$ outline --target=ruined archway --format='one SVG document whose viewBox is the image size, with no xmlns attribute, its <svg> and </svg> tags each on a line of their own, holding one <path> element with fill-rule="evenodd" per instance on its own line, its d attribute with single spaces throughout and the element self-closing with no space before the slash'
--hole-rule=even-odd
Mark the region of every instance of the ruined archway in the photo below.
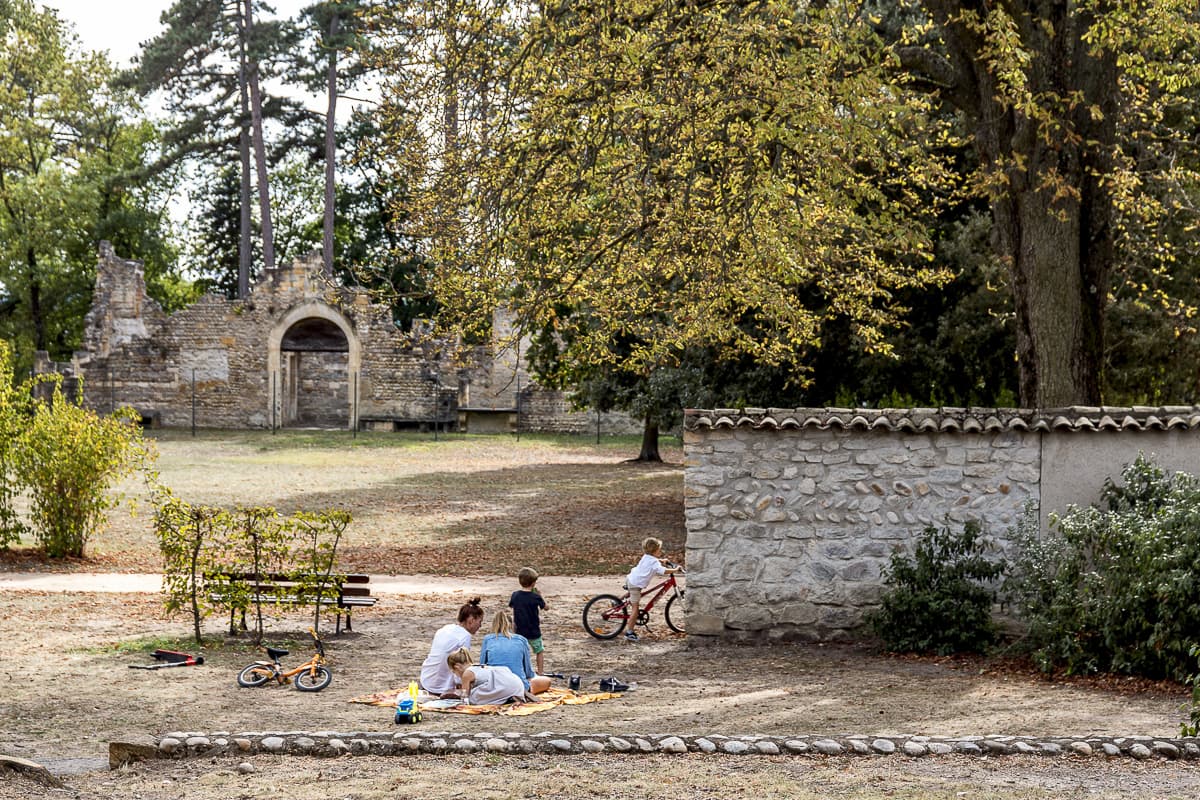
<svg viewBox="0 0 1200 800">
<path fill-rule="evenodd" d="M 270 418 L 272 425 L 332 428 L 353 428 L 356 424 L 356 393 L 361 361 L 361 350 L 358 338 L 348 320 L 332 307 L 319 303 L 308 303 L 291 310 L 273 328 L 268 341 L 268 389 Z"/>
</svg>

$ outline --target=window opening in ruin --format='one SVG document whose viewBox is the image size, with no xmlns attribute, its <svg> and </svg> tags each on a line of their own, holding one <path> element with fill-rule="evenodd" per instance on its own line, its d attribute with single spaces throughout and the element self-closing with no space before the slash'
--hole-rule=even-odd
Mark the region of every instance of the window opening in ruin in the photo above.
<svg viewBox="0 0 1200 800">
<path fill-rule="evenodd" d="M 350 386 L 349 371 L 349 344 L 343 331 L 331 321 L 319 318 L 307 318 L 297 322 L 288 329 L 281 340 L 281 414 L 283 427 L 345 428 L 349 423 L 348 415 Z"/>
</svg>

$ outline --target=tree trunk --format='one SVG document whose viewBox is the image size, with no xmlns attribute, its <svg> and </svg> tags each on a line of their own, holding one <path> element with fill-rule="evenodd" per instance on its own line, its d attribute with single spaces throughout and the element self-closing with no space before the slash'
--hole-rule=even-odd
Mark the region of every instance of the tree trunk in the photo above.
<svg viewBox="0 0 1200 800">
<path fill-rule="evenodd" d="M 644 424 L 640 455 L 636 458 L 636 462 L 648 462 L 661 463 L 662 459 L 659 450 L 659 430 L 657 424 L 647 417 Z"/>
<path fill-rule="evenodd" d="M 258 73 L 258 65 L 256 60 L 247 57 L 247 80 L 250 98 L 252 132 L 260 209 L 260 220 L 263 249 L 263 266 L 265 270 L 274 270 L 275 260 L 270 204 L 269 180 L 263 134 L 262 101 Z M 244 16 L 243 35 L 248 46 L 253 29 L 252 0 L 243 0 Z"/>
<path fill-rule="evenodd" d="M 250 145 L 250 123 L 249 96 L 247 72 L 247 45 L 243 36 L 239 46 L 239 82 L 241 115 L 239 123 L 239 150 L 241 178 L 240 185 L 239 256 L 237 290 L 239 299 L 245 299 L 249 293 L 249 280 L 252 261 L 251 174 Z"/>
<path fill-rule="evenodd" d="M 923 0 L 943 32 L 954 80 L 946 96 L 966 114 L 974 129 L 974 141 L 990 187 L 996 252 L 1009 268 L 1014 299 L 1021 402 L 1024 407 L 1045 408 L 1101 403 L 1104 342 L 1103 315 L 1113 260 L 1112 202 L 1104 182 L 1111 174 L 1119 93 L 1114 56 L 1093 54 L 1083 38 L 1095 20 L 1087 11 L 1052 4 L 1014 3 L 1021 47 L 1031 54 L 1025 72 L 1027 96 L 1047 99 L 1030 112 L 1004 100 L 1005 92 L 986 65 L 991 43 L 980 28 L 966 23 L 962 5 L 952 0 Z"/>
<path fill-rule="evenodd" d="M 336 144 L 336 121 L 338 52 L 334 44 L 339 28 L 339 16 L 335 12 L 330 20 L 329 39 L 329 56 L 327 92 L 328 96 L 325 137 L 325 186 L 323 232 L 323 267 L 326 276 L 332 278 L 334 254 Z"/>
<path fill-rule="evenodd" d="M 26 255 L 29 285 L 30 314 L 34 332 L 34 338 L 35 350 L 42 351 L 47 350 L 45 321 L 41 301 L 41 290 L 36 253 L 32 247 L 26 247 Z"/>
</svg>

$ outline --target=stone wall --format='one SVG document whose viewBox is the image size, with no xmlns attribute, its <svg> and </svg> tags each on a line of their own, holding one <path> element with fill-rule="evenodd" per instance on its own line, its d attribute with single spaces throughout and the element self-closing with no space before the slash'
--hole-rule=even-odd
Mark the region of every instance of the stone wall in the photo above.
<svg viewBox="0 0 1200 800">
<path fill-rule="evenodd" d="M 521 429 L 560 433 L 586 435 L 637 435 L 642 433 L 643 423 L 626 414 L 614 413 L 600 413 L 598 418 L 595 410 L 578 410 L 573 407 L 568 396 L 561 392 L 540 392 L 535 391 L 523 394 L 521 406 Z"/>
<path fill-rule="evenodd" d="M 41 357 L 38 369 L 84 378 L 88 403 L 102 412 L 127 405 L 164 425 L 227 428 L 323 427 L 330 428 L 372 428 L 427 427 L 436 420 L 446 430 L 457 425 L 460 394 L 467 394 L 486 409 L 513 407 L 518 385 L 534 414 L 520 418 L 521 430 L 567 431 L 577 427 L 562 394 L 535 385 L 517 352 L 480 348 L 472 364 L 463 365 L 452 359 L 451 349 L 430 338 L 419 325 L 412 334 L 397 329 L 388 307 L 374 303 L 365 291 L 333 285 L 323 276 L 319 254 L 264 274 L 242 301 L 209 294 L 191 306 L 168 316 L 147 293 L 141 263 L 118 258 L 107 241 L 101 244 L 92 307 L 85 320 L 83 347 L 68 364 L 53 364 Z M 501 315 L 496 322 L 499 335 L 511 335 L 511 321 Z"/>
<path fill-rule="evenodd" d="M 907 550 L 925 526 L 980 520 L 997 554 L 1009 548 L 1008 535 L 1028 503 L 1040 506 L 1043 513 L 1095 500 L 1105 477 L 1116 477 L 1140 449 L 1153 453 L 1153 445 L 1172 444 L 1164 467 L 1200 472 L 1200 409 L 1185 407 L 1169 409 L 1068 409 L 1051 414 L 999 409 L 840 410 L 824 409 L 689 411 L 685 419 L 685 510 L 687 533 L 688 631 L 693 638 L 838 640 L 851 637 L 882 591 L 882 572 L 894 551 Z M 1081 464 L 1067 455 L 1073 446 L 1087 453 L 1088 490 L 1063 463 Z M 1047 509 L 1043 499 L 1050 496 L 1062 507 Z"/>
</svg>

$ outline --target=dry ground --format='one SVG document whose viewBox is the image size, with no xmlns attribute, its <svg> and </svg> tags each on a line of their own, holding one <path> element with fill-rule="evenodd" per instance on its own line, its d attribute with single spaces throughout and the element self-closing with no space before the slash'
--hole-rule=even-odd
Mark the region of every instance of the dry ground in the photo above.
<svg viewBox="0 0 1200 800">
<path fill-rule="evenodd" d="M 1065 759 L 785 759 L 690 756 L 676 759 L 451 757 L 314 759 L 254 757 L 255 773 L 241 776 L 230 759 L 159 763 L 109 772 L 101 768 L 109 740 L 176 730 L 385 730 L 392 726 L 387 710 L 346 702 L 355 695 L 402 685 L 416 675 L 430 637 L 466 597 L 449 594 L 385 595 L 376 608 L 355 617 L 355 632 L 328 641 L 336 678 L 328 690 L 311 696 L 288 688 L 238 689 L 235 671 L 255 656 L 248 643 L 219 636 L 220 620 L 209 620 L 203 651 L 187 641 L 188 621 L 165 618 L 155 596 L 20 591 L 0 597 L 0 752 L 40 761 L 67 778 L 67 790 L 53 790 L 0 774 L 1 797 L 218 798 L 371 798 L 396 795 L 431 798 L 730 797 L 1194 797 L 1200 789 L 1200 769 L 1188 763 L 1137 764 Z M 335 497 L 354 505 L 352 568 L 378 573 L 428 571 L 511 574 L 513 565 L 535 563 L 547 574 L 619 573 L 648 530 L 681 547 L 679 467 L 646 468 L 619 463 L 628 450 L 538 441 L 471 440 L 338 447 L 316 438 L 311 446 L 242 435 L 196 442 L 181 437 L 162 441 L 164 477 L 179 493 L 197 502 L 271 503 L 285 509 L 320 506 Z M 1117 681 L 1053 683 L 999 660 L 898 659 L 859 646 L 692 647 L 660 624 L 639 644 L 587 638 L 578 622 L 583 596 L 552 597 L 546 621 L 547 669 L 584 676 L 585 685 L 611 673 L 638 686 L 622 698 L 519 718 L 429 716 L 423 727 L 472 733 L 516 731 L 844 734 L 1176 734 L 1184 692 L 1177 686 Z M 94 543 L 99 556 L 68 569 L 145 569 L 155 563 L 144 518 L 118 522 Z M 157 671 L 134 670 L 156 646 L 204 653 L 205 665 Z M 303 615 L 294 612 L 269 623 L 269 640 L 305 654 Z M 37 562 L 25 552 L 0 567 L 26 569 Z M 489 610 L 504 605 L 506 594 L 484 597 Z M 511 548 L 497 556 L 497 531 Z"/>
<path fill-rule="evenodd" d="M 530 560 L 546 575 L 615 574 L 627 571 L 645 536 L 663 538 L 668 554 L 683 554 L 681 449 L 673 438 L 662 438 L 663 465 L 623 463 L 638 452 L 638 441 L 626 437 L 606 438 L 599 444 L 586 438 L 443 435 L 436 441 L 428 435 L 330 432 L 202 432 L 195 438 L 178 430 L 155 433 L 160 480 L 188 503 L 225 506 L 272 506 L 284 513 L 337 507 L 349 510 L 355 519 L 339 552 L 344 569 L 379 574 L 507 575 Z M 133 477 L 119 486 L 136 513 L 113 512 L 109 527 L 90 541 L 87 564 L 47 565 L 31 557 L 0 556 L 0 568 L 154 572 L 161 569 L 142 480 Z"/>
</svg>

